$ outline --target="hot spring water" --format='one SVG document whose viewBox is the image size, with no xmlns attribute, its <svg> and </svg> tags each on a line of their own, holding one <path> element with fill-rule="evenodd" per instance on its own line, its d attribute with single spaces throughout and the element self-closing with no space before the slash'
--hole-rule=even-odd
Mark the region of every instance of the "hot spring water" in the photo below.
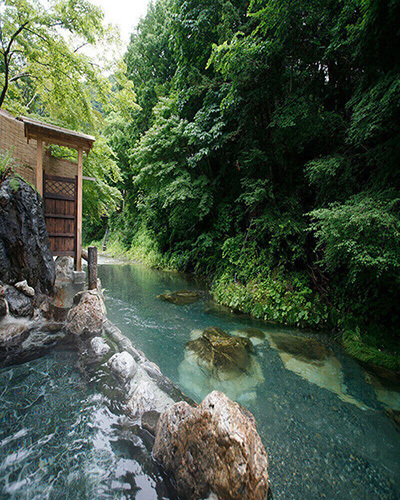
<svg viewBox="0 0 400 500">
<path fill-rule="evenodd" d="M 310 334 L 272 325 L 231 314 L 211 303 L 201 284 L 179 274 L 153 271 L 140 266 L 108 264 L 98 267 L 104 289 L 108 316 L 137 347 L 189 396 L 199 402 L 212 389 L 219 389 L 248 408 L 255 415 L 258 430 L 269 456 L 271 485 L 274 500 L 359 499 L 400 499 L 400 432 L 389 417 L 390 410 L 400 410 L 399 388 L 395 381 L 390 385 L 372 373 L 367 373 L 324 335 Z M 0 500 L 13 499 L 138 499 L 175 498 L 170 486 L 152 461 L 145 432 L 118 417 L 118 411 L 98 389 L 100 380 L 82 375 L 76 367 L 77 358 L 70 352 L 54 352 L 42 358 L 0 370 Z M 186 342 L 199 338 L 203 329 L 214 326 L 234 335 L 249 338 L 254 345 L 248 371 L 239 375 L 226 371 L 214 371 L 192 351 L 185 349 Z M 156 295 L 185 289 L 199 290 L 202 297 L 198 302 L 181 306 L 161 301 Z"/>
<path fill-rule="evenodd" d="M 391 409 L 400 410 L 400 387 L 386 387 L 371 374 L 366 372 L 325 335 L 304 333 L 231 314 L 211 303 L 201 284 L 177 273 L 159 272 L 136 265 L 102 265 L 98 270 L 104 288 L 109 319 L 116 324 L 149 359 L 159 365 L 163 373 L 179 386 L 183 392 L 198 402 L 213 389 L 219 389 L 248 408 L 255 415 L 258 430 L 270 459 L 270 479 L 274 499 L 290 500 L 335 499 L 400 499 L 400 433 L 386 413 Z M 247 373 L 235 378 L 223 373 L 219 376 L 210 372 L 194 354 L 185 349 L 185 344 L 206 328 L 216 326 L 231 334 L 250 337 L 254 345 L 251 366 Z M 186 289 L 199 290 L 203 298 L 197 302 L 181 306 L 159 300 L 156 295 Z"/>
</svg>

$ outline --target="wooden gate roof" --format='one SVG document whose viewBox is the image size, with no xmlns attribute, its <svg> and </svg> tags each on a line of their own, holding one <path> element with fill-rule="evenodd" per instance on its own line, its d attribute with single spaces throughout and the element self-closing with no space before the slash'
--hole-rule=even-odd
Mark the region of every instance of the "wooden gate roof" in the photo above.
<svg viewBox="0 0 400 500">
<path fill-rule="evenodd" d="M 25 136 L 29 142 L 30 139 L 41 139 L 45 142 L 75 149 L 80 149 L 87 153 L 92 149 L 95 138 L 92 136 L 66 129 L 61 127 L 55 126 L 26 117 L 22 116 L 17 119 L 24 123 Z"/>
</svg>

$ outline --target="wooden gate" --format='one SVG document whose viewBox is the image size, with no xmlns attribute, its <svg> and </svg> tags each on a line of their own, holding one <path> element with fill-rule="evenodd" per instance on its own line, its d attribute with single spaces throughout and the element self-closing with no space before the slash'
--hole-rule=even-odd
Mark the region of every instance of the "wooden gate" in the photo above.
<svg viewBox="0 0 400 500">
<path fill-rule="evenodd" d="M 50 175 L 43 172 L 43 196 L 45 207 L 45 219 L 50 241 L 50 248 L 54 256 L 73 256 L 75 260 L 77 256 L 77 197 L 78 184 L 77 177 L 73 178 L 68 178 Z"/>
</svg>

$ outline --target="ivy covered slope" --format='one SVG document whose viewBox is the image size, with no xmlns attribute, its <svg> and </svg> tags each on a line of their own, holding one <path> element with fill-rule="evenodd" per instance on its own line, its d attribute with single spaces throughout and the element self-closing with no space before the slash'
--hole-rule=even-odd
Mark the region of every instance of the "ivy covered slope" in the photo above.
<svg viewBox="0 0 400 500">
<path fill-rule="evenodd" d="M 346 348 L 359 358 L 400 369 L 399 344 L 400 282 L 400 120 L 400 3 L 392 0 L 251 0 L 166 0 L 157 0 L 132 35 L 125 57 L 127 75 L 136 90 L 138 106 L 125 115 L 120 110 L 107 116 L 107 135 L 118 160 L 122 178 L 117 185 L 124 197 L 123 210 L 111 218 L 113 244 L 137 257 L 146 255 L 152 264 L 197 271 L 213 278 L 213 293 L 221 303 L 269 320 L 305 326 L 326 326 L 341 333 Z M 94 225 L 86 226 L 88 238 L 100 237 L 105 228 Z"/>
</svg>

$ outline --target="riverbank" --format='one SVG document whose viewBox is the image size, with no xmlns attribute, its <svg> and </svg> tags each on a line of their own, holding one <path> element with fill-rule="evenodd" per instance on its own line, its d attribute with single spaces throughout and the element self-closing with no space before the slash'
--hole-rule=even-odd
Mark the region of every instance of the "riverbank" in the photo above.
<svg viewBox="0 0 400 500">
<path fill-rule="evenodd" d="M 306 275 L 300 273 L 284 274 L 278 270 L 271 271 L 266 269 L 260 271 L 257 277 L 249 280 L 241 279 L 234 267 L 226 265 L 224 269 L 220 268 L 219 272 L 205 277 L 210 286 L 211 295 L 216 302 L 235 311 L 248 314 L 252 317 L 266 321 L 283 325 L 317 329 L 335 338 L 344 348 L 347 353 L 359 361 L 400 372 L 400 344 L 395 338 L 376 333 L 378 329 L 362 327 L 341 313 L 314 291 Z M 106 252 L 99 251 L 99 255 L 129 262 L 137 262 L 151 268 L 169 271 L 185 272 L 185 264 L 176 255 L 172 258 L 162 254 L 148 235 L 139 238 L 128 248 L 120 241 L 117 234 L 112 234 L 108 243 Z M 102 249 L 102 241 L 89 243 Z"/>
</svg>

